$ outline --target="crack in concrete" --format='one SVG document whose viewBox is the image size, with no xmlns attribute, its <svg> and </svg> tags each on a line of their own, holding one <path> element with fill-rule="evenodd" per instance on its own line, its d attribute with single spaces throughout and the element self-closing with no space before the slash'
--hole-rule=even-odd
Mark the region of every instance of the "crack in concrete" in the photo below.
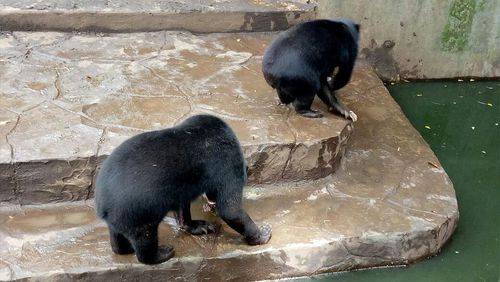
<svg viewBox="0 0 500 282">
<path fill-rule="evenodd" d="M 64 36 L 52 43 L 46 44 L 40 44 L 31 46 L 33 52 L 39 55 L 44 56 L 50 59 L 65 62 L 78 62 L 82 61 L 91 60 L 88 58 L 82 57 L 73 59 L 67 58 L 62 58 L 58 56 L 54 55 L 38 50 L 36 48 L 43 47 L 53 47 L 58 45 L 70 39 L 76 35 L 86 35 L 87 37 L 94 36 L 98 37 L 102 37 L 103 33 L 95 33 L 89 32 L 83 33 L 79 33 L 61 32 Z M 134 58 L 128 59 L 99 59 L 93 58 L 92 61 L 94 63 L 102 63 L 106 64 L 113 63 L 117 63 L 126 64 L 137 61 L 138 62 L 150 60 L 158 57 L 166 44 L 166 37 L 156 55 L 148 56 L 144 58 L 138 59 Z M 24 44 L 22 42 L 18 41 L 20 44 Z"/>
<path fill-rule="evenodd" d="M 386 257 L 373 255 L 363 255 L 357 254 L 353 252 L 347 247 L 346 242 L 345 240 L 339 240 L 342 246 L 348 254 L 349 255 L 352 257 L 369 258 L 373 258 L 380 259 L 384 261 L 392 261 L 390 257 Z M 343 238 L 346 239 L 360 239 L 359 237 L 357 238 Z"/>
<path fill-rule="evenodd" d="M 60 38 L 51 43 L 43 44 L 44 43 L 29 45 L 31 44 L 27 42 L 23 44 L 22 40 L 16 35 L 21 32 L 12 32 L 12 35 L 17 42 L 33 49 L 41 47 L 53 47 L 73 37 L 73 34 L 69 32 L 58 32 L 56 33 L 61 34 L 64 35 Z M 23 33 L 31 33 L 27 31 L 26 31 Z"/>
<path fill-rule="evenodd" d="M 31 55 L 33 49 L 34 48 L 31 47 L 27 48 L 27 49 L 23 56 L 24 58 L 21 60 L 23 61 L 27 60 Z"/>
<path fill-rule="evenodd" d="M 131 62 L 135 62 L 139 63 L 142 62 L 146 62 L 153 59 L 160 57 L 161 53 L 164 49 L 167 43 L 167 33 L 166 31 L 162 31 L 161 33 L 163 38 L 162 37 L 162 42 L 160 46 L 156 52 L 156 55 L 148 56 L 144 58 L 136 60 L 137 59 L 132 59 Z"/>
<path fill-rule="evenodd" d="M 6 261 L 7 260 L 0 259 L 0 263 L 1 263 L 6 266 L 6 267 L 8 271 L 9 272 L 8 277 L 2 277 L 2 279 L 7 278 L 7 280 L 11 280 L 14 279 L 14 275 L 15 275 L 14 271 L 11 265 L 12 264 Z"/>
<path fill-rule="evenodd" d="M 145 61 L 156 57 L 156 55 L 149 57 L 137 60 L 137 59 L 124 60 L 120 59 L 106 59 L 86 58 L 84 57 L 75 59 L 67 58 L 63 58 L 47 53 L 40 51 L 35 50 L 34 53 L 45 57 L 48 59 L 58 61 L 65 63 L 71 62 L 72 63 L 77 63 L 83 61 L 91 61 L 92 63 L 101 64 L 114 64 L 112 63 L 123 65 L 129 64 L 133 62 Z M 40 66 L 42 65 L 37 65 Z"/>
<path fill-rule="evenodd" d="M 346 256 L 347 257 L 340 258 L 342 259 L 338 262 L 332 265 L 326 266 L 320 266 L 318 267 L 314 270 L 308 273 L 308 277 L 314 276 L 322 274 L 326 272 L 331 272 L 328 270 L 335 269 L 336 269 L 345 264 L 346 264 L 346 260 L 347 260 L 350 258 Z M 342 270 L 337 270 L 333 272 L 337 272 Z M 351 266 L 347 266 L 348 269 Z"/>
<path fill-rule="evenodd" d="M 397 193 L 401 188 L 405 178 L 406 172 L 409 168 L 411 164 L 412 163 L 406 163 L 399 177 L 400 180 L 397 186 L 393 189 L 381 197 L 380 199 L 384 201 L 388 198 Z"/>
<path fill-rule="evenodd" d="M 251 55 L 247 58 L 241 61 L 234 61 L 229 63 L 231 63 L 229 66 L 221 67 L 214 73 L 205 78 L 198 81 L 199 86 L 200 85 L 204 85 L 215 78 L 226 73 L 227 73 L 227 75 L 232 77 L 232 72 L 236 71 L 240 67 L 244 68 L 242 67 L 255 55 L 251 54 L 249 54 Z M 247 53 L 249 52 L 244 52 Z"/>
<path fill-rule="evenodd" d="M 70 175 L 61 178 L 63 185 L 63 190 L 67 190 L 64 188 L 68 185 L 72 185 L 66 183 L 68 179 L 72 179 L 76 177 L 78 180 L 86 171 L 90 170 L 90 174 L 91 180 L 89 186 L 88 184 L 86 199 L 90 198 L 92 187 L 93 181 L 93 177 L 97 169 L 97 160 L 98 154 L 101 148 L 100 147 L 104 137 L 105 132 L 107 131 L 107 127 L 101 124 L 83 113 L 70 110 L 56 103 L 48 101 L 53 105 L 60 109 L 71 113 L 81 117 L 81 118 L 88 119 L 98 127 L 103 127 L 94 155 L 87 157 L 85 165 L 76 176 L 74 175 L 75 171 L 73 171 Z M 74 195 L 70 193 L 73 196 Z"/>
<path fill-rule="evenodd" d="M 53 100 L 57 100 L 58 99 L 62 96 L 61 83 L 60 78 L 60 74 L 58 70 L 56 68 L 56 77 L 54 82 L 54 86 L 56 90 L 56 94 Z"/>
<path fill-rule="evenodd" d="M 191 273 L 192 274 L 187 275 L 185 280 L 188 281 L 195 281 L 200 279 L 197 279 L 198 273 L 200 273 L 206 267 L 207 263 L 207 258 L 203 257 L 202 257 L 200 262 L 196 268 L 196 270 Z"/>
<path fill-rule="evenodd" d="M 254 56 L 254 54 L 250 54 L 252 55 L 250 56 L 246 59 L 240 62 L 237 62 L 237 66 L 238 65 L 242 67 L 246 65 L 246 63 L 250 61 Z"/>
<path fill-rule="evenodd" d="M 430 211 L 421 210 L 413 208 L 406 206 L 404 206 L 401 204 L 389 199 L 390 200 L 385 200 L 385 202 L 393 205 L 398 207 L 404 211 L 405 210 L 409 210 L 422 213 L 440 217 L 444 218 L 448 218 L 448 216 L 438 213 L 428 212 Z M 404 212 L 402 212 L 405 214 L 408 214 Z"/>
<path fill-rule="evenodd" d="M 245 69 L 252 74 L 260 78 L 261 76 L 262 75 L 257 72 L 249 68 L 245 65 L 240 66 Z"/>
<path fill-rule="evenodd" d="M 97 145 L 94 156 L 92 157 L 93 161 L 93 166 L 90 175 L 91 178 L 90 183 L 87 188 L 87 192 L 86 199 L 87 200 L 91 198 L 92 191 L 92 187 L 94 187 L 96 174 L 97 173 L 98 161 L 99 154 L 102 148 L 102 144 L 103 144 L 105 140 L 105 136 L 107 135 L 108 129 L 107 127 L 104 127 L 97 143 Z"/>
<path fill-rule="evenodd" d="M 10 150 L 10 159 L 9 163 L 12 164 L 13 164 L 14 158 L 15 153 L 14 148 L 9 139 L 9 135 L 13 133 L 17 127 L 19 123 L 21 118 L 21 114 L 18 114 L 16 117 L 16 121 L 13 127 L 6 133 L 5 138 L 6 142 L 9 146 Z"/>
<path fill-rule="evenodd" d="M 51 43 L 45 44 L 35 44 L 30 46 L 31 50 L 32 50 L 31 53 L 48 57 L 54 60 L 66 62 L 67 60 L 60 57 L 51 55 L 40 51 L 36 49 L 42 47 L 54 47 L 70 39 L 73 35 L 74 34 L 69 33 L 62 33 L 63 35 L 61 38 Z M 22 44 L 23 44 L 19 38 L 18 41 Z M 26 46 L 28 46 L 28 43 L 25 43 Z"/>
<path fill-rule="evenodd" d="M 296 144 L 293 144 L 291 147 L 286 160 L 281 173 L 281 179 L 284 179 L 286 170 L 291 160 L 293 153 L 297 147 Z"/>
<path fill-rule="evenodd" d="M 105 124 L 101 124 L 101 126 L 106 127 L 110 130 L 115 129 L 123 130 L 128 131 L 139 133 L 147 132 L 147 130 L 145 129 L 133 127 L 122 125 L 117 124 L 113 124 L 103 123 Z"/>
<path fill-rule="evenodd" d="M 174 98 L 185 99 L 185 97 L 184 96 L 174 95 L 158 95 L 152 96 L 144 95 L 132 94 L 128 96 L 130 97 L 143 98 L 148 98 L 146 99 L 153 98 Z"/>
<path fill-rule="evenodd" d="M 329 184 L 331 185 L 326 186 L 326 190 L 331 197 L 332 198 L 347 198 L 362 202 L 366 202 L 370 203 L 373 201 L 381 200 L 377 197 L 372 198 L 366 197 L 356 196 L 348 194 L 333 187 L 331 187 L 335 185 L 333 184 Z"/>
<path fill-rule="evenodd" d="M 44 57 L 44 58 L 52 61 L 56 61 L 64 63 L 71 62 L 75 62 L 84 60 L 85 59 L 75 60 L 65 58 L 61 58 L 61 57 L 49 54 L 35 49 L 33 52 L 38 56 Z M 31 64 L 34 66 L 44 67 L 43 65 Z"/>
<path fill-rule="evenodd" d="M 294 130 L 292 125 L 289 120 L 290 116 L 292 111 L 291 108 L 288 108 L 288 112 L 285 118 L 285 124 L 286 122 L 288 128 L 292 133 L 294 139 L 288 155 L 287 160 L 286 160 L 281 173 L 281 179 L 284 179 L 284 175 L 291 159 L 294 151 L 295 151 L 297 147 L 298 133 Z"/>
<path fill-rule="evenodd" d="M 60 177 L 60 182 L 58 178 L 54 186 L 62 186 L 61 190 L 63 193 L 66 192 L 70 195 L 70 201 L 75 201 L 75 195 L 72 191 L 67 189 L 68 186 L 75 185 L 75 183 L 78 183 L 78 180 L 85 171 L 89 168 L 90 158 L 86 158 L 85 162 L 85 166 L 82 168 L 78 168 L 79 164 L 76 164 L 76 168 L 74 168 L 70 161 L 66 161 L 67 165 L 71 167 L 71 171 L 68 175 Z M 76 180 L 77 181 L 72 181 L 72 180 Z"/>
<path fill-rule="evenodd" d="M 27 108 L 22 111 L 18 113 L 17 114 L 21 115 L 28 112 L 33 110 L 39 107 L 46 102 L 48 101 L 46 100 L 41 101 L 43 102 L 39 102 L 39 103 Z"/>
<path fill-rule="evenodd" d="M 76 112 L 66 108 L 62 106 L 57 103 L 52 102 L 54 101 L 49 101 L 50 103 L 51 104 L 63 110 L 71 113 L 78 116 L 88 120 L 92 122 L 100 129 L 104 127 L 102 124 L 93 119 L 89 116 L 81 112 Z"/>
<path fill-rule="evenodd" d="M 5 136 L 6 143 L 8 144 L 10 151 L 10 158 L 9 162 L 12 166 L 13 171 L 12 180 L 14 184 L 12 188 L 12 192 L 14 196 L 14 201 L 16 201 L 18 205 L 21 205 L 20 195 L 19 190 L 20 192 L 20 187 L 17 174 L 18 172 L 18 164 L 14 162 L 15 156 L 15 152 L 13 144 L 11 143 L 9 139 L 9 135 L 13 133 L 19 124 L 20 122 L 21 117 L 21 113 L 16 114 L 16 121 L 14 125 Z M 8 110 L 12 113 L 13 111 Z"/>
<path fill-rule="evenodd" d="M 175 120 L 173 124 L 174 126 L 180 124 L 178 123 L 182 122 L 191 112 L 192 114 L 193 108 L 194 107 L 189 98 L 187 98 L 188 104 L 189 102 L 189 107 L 190 107 L 188 111 Z"/>
<path fill-rule="evenodd" d="M 182 94 L 184 99 L 185 99 L 189 106 L 189 110 L 185 113 L 175 120 L 174 125 L 176 125 L 180 122 L 191 113 L 193 112 L 195 106 L 190 96 L 183 91 L 180 86 L 164 77 L 156 72 L 154 69 L 148 66 L 142 64 L 138 64 L 141 66 L 145 68 L 149 71 L 155 76 L 161 79 L 162 80 L 167 82 L 172 85 L 176 88 L 178 92 Z"/>
<path fill-rule="evenodd" d="M 19 41 L 19 40 L 14 34 L 14 32 L 11 32 L 7 31 L 5 32 L 1 32 L 0 35 L 6 35 L 8 38 L 8 34 L 9 35 L 13 38 L 16 43 L 20 45 L 24 45 L 24 48 L 27 48 L 26 45 L 25 45 Z M 24 54 L 19 54 L 21 55 L 15 55 L 8 57 L 5 58 L 5 60 L 8 60 L 23 58 Z M 0 57 L 0 61 L 4 61 L 4 59 L 1 59 Z"/>
</svg>

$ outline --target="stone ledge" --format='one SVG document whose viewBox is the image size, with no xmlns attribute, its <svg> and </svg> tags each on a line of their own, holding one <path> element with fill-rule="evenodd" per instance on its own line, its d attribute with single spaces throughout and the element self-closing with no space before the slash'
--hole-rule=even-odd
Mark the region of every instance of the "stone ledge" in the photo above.
<svg viewBox="0 0 500 282">
<path fill-rule="evenodd" d="M 13 203 L 28 204 L 82 200 L 92 197 L 92 178 L 101 162 L 118 144 L 137 133 L 169 127 L 194 114 L 209 113 L 220 116 L 232 126 L 241 142 L 249 167 L 249 184 L 255 184 L 317 179 L 328 176 L 336 170 L 348 139 L 352 131 L 352 123 L 326 112 L 324 119 L 313 120 L 300 117 L 287 107 L 279 105 L 277 95 L 265 82 L 260 71 L 262 54 L 273 35 L 267 33 L 194 35 L 184 32 L 163 32 L 104 35 L 100 34 L 38 33 L 15 32 L 0 35 L 0 81 L 0 196 L 0 200 Z M 350 89 L 355 94 L 382 84 L 367 67 L 356 70 Z M 318 103 L 313 106 L 327 112 L 325 107 Z"/>
<path fill-rule="evenodd" d="M 247 188 L 245 192 L 245 208 L 257 223 L 267 222 L 273 226 L 273 237 L 268 245 L 253 247 L 247 246 L 240 236 L 211 214 L 203 212 L 199 202 L 192 207 L 194 217 L 214 221 L 223 226 L 217 234 L 195 237 L 180 231 L 173 218 L 167 217 L 160 227 L 160 244 L 172 244 L 176 250 L 176 257 L 166 263 L 152 267 L 137 263 L 135 256 L 118 256 L 112 254 L 108 240 L 108 232 L 105 224 L 96 220 L 91 201 L 33 206 L 7 206 L 0 209 L 0 280 L 26 279 L 30 281 L 75 279 L 86 281 L 126 279 L 130 280 L 145 279 L 153 281 L 174 279 L 257 280 L 313 275 L 323 273 L 381 266 L 404 265 L 435 254 L 450 237 L 458 221 L 458 211 L 453 189 L 444 171 L 429 167 L 425 161 L 408 162 L 408 166 L 399 166 L 398 160 L 385 161 L 382 157 L 394 158 L 385 150 L 375 150 L 371 153 L 354 149 L 347 154 L 349 165 L 334 176 L 313 182 Z M 380 178 L 367 188 L 369 178 Z M 368 171 L 368 178 L 360 178 Z"/>
<path fill-rule="evenodd" d="M 373 73 L 365 64 L 359 63 L 353 82 L 339 92 L 340 98 L 357 113 L 359 118 L 338 171 L 329 177 L 314 181 L 253 186 L 245 188 L 244 207 L 257 223 L 268 222 L 273 228 L 273 237 L 268 245 L 252 247 L 245 245 L 241 238 L 222 223 L 222 230 L 215 234 L 197 237 L 182 233 L 169 216 L 160 227 L 161 244 L 172 244 L 176 249 L 176 257 L 166 263 L 154 267 L 138 264 L 133 256 L 116 256 L 111 253 L 106 226 L 96 220 L 91 202 L 79 202 L 34 206 L 23 206 L 4 205 L 0 210 L 0 279 L 54 280 L 77 279 L 84 281 L 128 279 L 133 280 L 146 279 L 152 281 L 174 279 L 198 280 L 208 279 L 260 280 L 312 275 L 321 273 L 381 266 L 404 265 L 437 253 L 453 232 L 458 220 L 458 207 L 452 183 L 429 147 L 405 117 L 399 107 Z M 192 208 L 194 217 L 221 222 L 212 215 L 203 212 L 198 202 Z M 368 81 L 374 81 L 373 85 L 365 87 Z"/>
<path fill-rule="evenodd" d="M 125 1 L 121 0 L 109 1 L 83 1 L 79 0 L 47 1 L 37 3 L 27 0 L 16 1 L 7 0 L 0 3 L 0 30 L 51 31 L 89 31 L 112 32 L 126 32 L 172 30 L 185 30 L 199 33 L 284 30 L 297 23 L 316 18 L 316 5 L 297 0 L 285 1 L 263 0 L 264 1 L 250 0 L 222 1 L 207 0 L 197 1 Z"/>
</svg>

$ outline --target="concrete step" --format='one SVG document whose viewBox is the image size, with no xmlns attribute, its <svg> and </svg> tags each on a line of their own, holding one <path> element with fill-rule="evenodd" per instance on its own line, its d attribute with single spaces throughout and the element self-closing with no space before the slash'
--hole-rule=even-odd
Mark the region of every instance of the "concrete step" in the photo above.
<svg viewBox="0 0 500 282">
<path fill-rule="evenodd" d="M 273 33 L 191 35 L 185 32 L 167 32 L 116 34 L 29 33 L 14 32 L 0 35 L 0 216 L 0 280 L 105 280 L 225 279 L 246 280 L 273 279 L 377 266 L 406 264 L 436 253 L 452 234 L 458 219 L 458 208 L 452 184 L 429 147 L 408 121 L 371 68 L 363 61 L 358 62 L 351 83 L 338 93 L 340 100 L 357 113 L 359 118 L 355 125 L 341 118 L 328 114 L 320 102 L 313 107 L 326 113 L 323 119 L 307 119 L 297 116 L 290 108 L 278 105 L 276 94 L 262 79 L 260 64 L 263 51 Z M 93 198 L 92 177 L 101 162 L 119 142 L 137 133 L 173 125 L 190 115 L 203 112 L 215 114 L 226 120 L 235 130 L 243 146 L 250 168 L 249 186 L 245 190 L 245 208 L 257 223 L 267 222 L 274 228 L 273 237 L 268 245 L 250 247 L 224 224 L 217 234 L 195 237 L 182 233 L 168 216 L 160 229 L 161 244 L 172 244 L 176 249 L 176 258 L 155 267 L 138 264 L 133 256 L 116 256 L 111 253 L 106 226 L 95 218 L 91 201 L 68 202 Z M 198 202 L 192 209 L 196 217 L 218 221 L 212 214 L 202 212 Z"/>
<path fill-rule="evenodd" d="M 158 0 L 138 1 L 112 0 L 105 1 L 61 0 L 35 1 L 30 0 L 5 0 L 0 2 L 0 30 L 49 31 L 86 31 L 119 32 L 153 31 L 166 30 L 185 30 L 199 33 L 222 32 L 257 31 L 269 31 L 286 29 L 296 23 L 315 18 L 316 14 L 316 4 L 305 0 L 223 0 L 190 0 L 162 1 Z"/>
<path fill-rule="evenodd" d="M 245 208 L 257 223 L 268 222 L 273 228 L 273 237 L 268 245 L 251 247 L 224 224 L 217 234 L 195 237 L 181 232 L 171 218 L 166 218 L 160 229 L 161 244 L 172 244 L 176 250 L 176 256 L 164 264 L 153 266 L 138 264 L 134 256 L 118 256 L 111 253 L 106 226 L 95 219 L 91 201 L 33 206 L 4 205 L 0 210 L 0 279 L 101 281 L 106 280 L 158 281 L 173 280 L 255 280 L 314 275 L 320 273 L 390 265 L 403 265 L 435 254 L 450 237 L 458 221 L 458 208 L 452 184 L 429 147 L 404 116 L 383 85 L 376 85 L 358 92 L 360 85 L 372 79 L 372 72 L 365 66 L 359 65 L 356 72 L 356 79 L 340 93 L 342 100 L 358 113 L 359 118 L 339 170 L 329 177 L 314 181 L 265 185 L 246 187 L 244 197 Z M 195 218 L 218 220 L 209 213 L 203 213 L 200 204 L 191 207 Z"/>
<path fill-rule="evenodd" d="M 0 35 L 0 74 L 0 184 L 0 201 L 23 204 L 84 200 L 93 197 L 92 178 L 103 159 L 124 140 L 141 132 L 169 127 L 194 114 L 208 113 L 220 116 L 232 126 L 241 142 L 249 167 L 249 184 L 318 179 L 329 175 L 337 169 L 352 128 L 351 122 L 328 113 L 326 107 L 319 102 L 314 106 L 325 112 L 325 118 L 314 120 L 300 117 L 290 108 L 278 105 L 278 98 L 273 89 L 266 84 L 260 70 L 263 50 L 273 35 L 266 33 L 244 34 L 216 34 L 197 36 L 184 32 L 160 32 L 104 35 L 88 34 L 14 32 Z M 356 69 L 351 91 L 361 91 L 382 84 L 370 69 Z"/>
</svg>

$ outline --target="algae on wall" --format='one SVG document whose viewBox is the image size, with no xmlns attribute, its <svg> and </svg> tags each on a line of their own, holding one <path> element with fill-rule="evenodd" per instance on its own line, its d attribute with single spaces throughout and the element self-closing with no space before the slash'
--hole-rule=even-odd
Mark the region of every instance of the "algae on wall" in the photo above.
<svg viewBox="0 0 500 282">
<path fill-rule="evenodd" d="M 442 47 L 444 51 L 463 51 L 468 43 L 470 33 L 474 16 L 476 12 L 476 4 L 475 0 L 454 0 L 451 6 L 448 18 L 447 23 L 442 34 Z"/>
<path fill-rule="evenodd" d="M 387 80 L 396 80 L 400 77 L 407 78 L 444 78 L 464 76 L 489 77 L 500 77 L 500 0 L 359 0 L 355 1 L 337 0 L 319 0 L 319 5 L 318 11 L 321 18 L 344 17 L 351 18 L 361 24 L 361 56 L 369 57 L 370 61 L 374 63 L 380 75 Z M 385 47 L 384 42 L 394 42 L 394 46 L 390 48 Z M 397 76 L 390 72 L 384 73 L 385 70 L 396 70 Z"/>
</svg>

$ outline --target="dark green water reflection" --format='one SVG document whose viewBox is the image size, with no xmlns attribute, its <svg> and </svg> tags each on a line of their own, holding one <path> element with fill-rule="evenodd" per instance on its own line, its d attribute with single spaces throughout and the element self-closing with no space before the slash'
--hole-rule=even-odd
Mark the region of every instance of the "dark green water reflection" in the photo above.
<svg viewBox="0 0 500 282">
<path fill-rule="evenodd" d="M 450 241 L 438 256 L 404 268 L 378 269 L 320 276 L 298 281 L 330 281 L 334 280 L 351 281 L 468 281 L 500 281 L 500 85 L 500 81 L 468 82 L 444 82 L 416 82 L 396 85 L 387 87 L 413 125 L 422 135 L 438 157 L 454 184 L 458 200 L 460 215 L 459 225 Z"/>
</svg>

